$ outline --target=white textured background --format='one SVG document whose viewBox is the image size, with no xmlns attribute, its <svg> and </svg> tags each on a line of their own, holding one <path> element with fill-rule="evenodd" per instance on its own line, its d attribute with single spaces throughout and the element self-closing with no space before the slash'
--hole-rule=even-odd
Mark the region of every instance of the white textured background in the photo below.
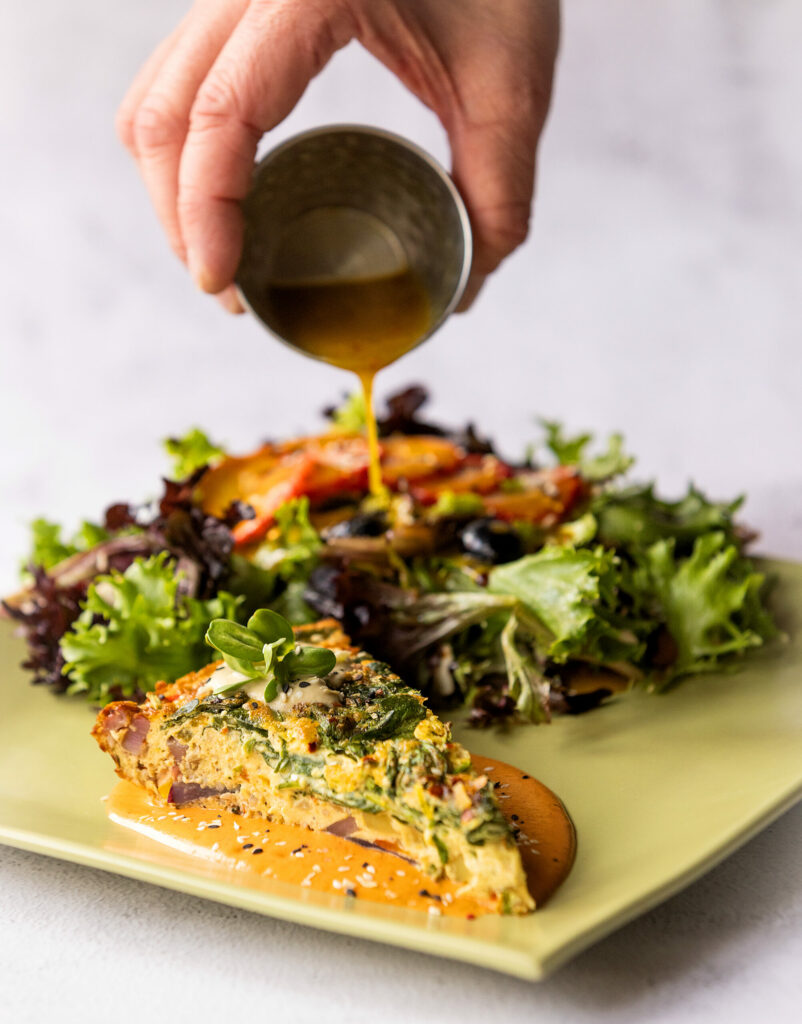
<svg viewBox="0 0 802 1024">
<path fill-rule="evenodd" d="M 492 280 L 474 311 L 447 324 L 436 339 L 382 375 L 378 392 L 423 379 L 436 395 L 431 412 L 456 421 L 471 415 L 514 452 L 532 437 L 534 415 L 562 418 L 571 426 L 624 431 L 643 475 L 657 476 L 672 493 L 692 479 L 720 498 L 748 490 L 747 518 L 763 532 L 763 550 L 802 558 L 802 60 L 802 8 L 796 0 L 569 0 L 553 111 L 543 143 L 532 240 Z M 236 447 L 313 425 L 318 409 L 350 385 L 347 376 L 285 351 L 245 318 L 231 319 L 192 287 L 163 240 L 132 165 L 112 134 L 114 108 L 141 61 L 187 6 L 175 0 L 39 2 L 4 6 L 0 28 L 0 591 L 11 589 L 31 518 L 42 513 L 74 525 L 111 501 L 148 495 L 164 465 L 158 439 L 196 423 Z M 797 1020 L 802 1000 L 802 813 L 796 809 L 705 879 L 592 950 L 538 988 L 473 969 L 291 926 L 34 856 L 0 849 L 0 1002 L 13 1020 L 134 1018 L 161 1005 L 157 1019 L 211 1019 L 213 1014 L 304 1020 L 377 1020 L 710 1021 Z M 448 161 L 439 125 L 376 63 L 352 46 L 336 57 L 274 139 L 319 123 L 348 120 L 379 124 L 411 137 Z M 145 981 L 153 989 L 144 999 L 134 991 Z"/>
</svg>

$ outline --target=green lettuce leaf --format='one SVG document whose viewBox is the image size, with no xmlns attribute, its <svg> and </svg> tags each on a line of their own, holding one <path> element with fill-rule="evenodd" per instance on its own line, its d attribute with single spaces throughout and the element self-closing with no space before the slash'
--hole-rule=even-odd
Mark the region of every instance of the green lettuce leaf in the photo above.
<svg viewBox="0 0 802 1024">
<path fill-rule="evenodd" d="M 59 643 L 66 662 L 65 673 L 71 681 L 68 693 L 84 693 L 91 702 L 104 703 L 113 697 L 128 697 L 153 689 L 157 681 L 174 679 L 204 666 L 210 659 L 204 639 L 209 620 L 216 618 L 233 618 L 237 612 L 239 599 L 222 590 L 211 600 L 201 601 L 180 594 L 180 577 L 176 575 L 166 552 L 146 559 L 138 558 L 123 572 L 97 577 L 88 590 L 82 613 Z"/>
<path fill-rule="evenodd" d="M 163 442 L 166 452 L 173 460 L 171 475 L 174 480 L 183 480 L 204 465 L 226 453 L 223 448 L 211 442 L 207 435 L 198 428 L 193 428 L 181 438 L 168 438 Z"/>
<path fill-rule="evenodd" d="M 319 563 L 319 555 L 323 542 L 309 519 L 309 500 L 304 497 L 288 501 L 277 510 L 275 527 L 251 556 L 251 568 L 248 578 L 232 582 L 232 587 L 248 595 L 248 607 L 269 605 L 295 625 L 314 620 L 315 616 L 303 597 L 309 575 Z M 257 580 L 253 574 L 253 566 L 260 573 Z"/>
<path fill-rule="evenodd" d="M 549 681 L 543 674 L 534 646 L 521 641 L 519 637 L 519 619 L 513 611 L 499 636 L 507 674 L 509 695 L 516 701 L 516 710 L 525 718 L 532 721 L 547 721 L 550 717 L 548 703 L 550 688 Z"/>
<path fill-rule="evenodd" d="M 475 516 L 483 514 L 484 509 L 484 503 L 479 495 L 471 493 L 457 493 L 450 491 L 444 491 L 439 494 L 436 502 L 428 511 L 429 518 L 434 519 L 449 517 Z"/>
<path fill-rule="evenodd" d="M 364 395 L 360 390 L 349 394 L 340 406 L 333 409 L 329 414 L 334 428 L 346 432 L 360 433 L 366 428 L 366 413 Z"/>
<path fill-rule="evenodd" d="M 744 500 L 741 496 L 728 503 L 712 502 L 702 493 L 692 486 L 684 497 L 674 502 L 660 500 L 654 493 L 654 488 L 651 484 L 630 487 L 622 490 L 605 492 L 594 499 L 592 509 L 598 524 L 598 536 L 607 545 L 625 548 L 629 552 L 643 552 L 659 539 L 672 539 L 681 553 L 689 553 L 696 539 L 704 534 L 714 531 L 723 533 L 729 543 L 736 539 L 734 516 Z"/>
<path fill-rule="evenodd" d="M 600 482 L 625 473 L 634 462 L 634 458 L 624 451 L 622 435 L 616 433 L 609 437 L 607 450 L 593 456 L 586 455 L 586 450 L 595 437 L 591 434 L 583 434 L 572 437 L 565 436 L 563 426 L 557 422 L 543 420 L 542 424 L 546 431 L 546 445 L 556 458 L 560 464 L 577 466 L 582 476 L 588 481 Z"/>
<path fill-rule="evenodd" d="M 689 673 L 709 671 L 719 668 L 720 659 L 760 645 L 775 633 L 773 624 L 760 599 L 765 580 L 727 539 L 725 532 L 715 531 L 698 537 L 688 558 L 677 559 L 675 538 L 657 540 L 643 555 L 642 566 L 647 576 L 646 584 L 659 600 L 664 620 L 677 648 L 677 659 L 667 676 L 667 682 Z"/>
<path fill-rule="evenodd" d="M 613 552 L 598 548 L 594 550 L 551 547 L 490 570 L 487 588 L 425 593 L 408 602 L 399 600 L 393 610 L 394 621 L 402 630 L 400 644 L 406 658 L 414 658 L 446 641 L 453 645 L 454 681 L 465 694 L 485 675 L 505 674 L 519 714 L 533 721 L 547 720 L 550 683 L 544 672 L 546 662 L 563 663 L 572 658 L 620 667 L 624 664 L 635 665 L 644 657 L 646 636 L 654 629 L 654 623 L 637 615 L 626 572 Z"/>
<path fill-rule="evenodd" d="M 88 550 L 109 537 L 109 533 L 101 526 L 84 520 L 80 527 L 70 539 L 62 540 L 62 529 L 60 525 L 40 517 L 31 524 L 32 538 L 32 547 L 30 555 L 23 562 L 23 575 L 27 578 L 27 566 L 34 565 L 49 569 L 72 555 Z"/>
<path fill-rule="evenodd" d="M 620 661 L 637 661 L 643 654 L 642 634 L 649 626 L 637 619 L 627 619 L 620 609 L 620 564 L 615 554 L 600 547 L 594 549 L 549 547 L 537 553 L 491 569 L 487 589 L 494 593 L 515 596 L 548 632 L 550 639 L 543 653 L 556 662 L 564 662 L 571 657 L 580 657 L 604 663 Z"/>
</svg>

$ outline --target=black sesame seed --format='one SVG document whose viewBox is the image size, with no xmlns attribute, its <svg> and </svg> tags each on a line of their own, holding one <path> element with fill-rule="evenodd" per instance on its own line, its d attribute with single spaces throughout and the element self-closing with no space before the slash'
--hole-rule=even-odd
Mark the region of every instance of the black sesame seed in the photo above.
<svg viewBox="0 0 802 1024">
<path fill-rule="evenodd" d="M 252 851 L 252 855 L 262 854 L 263 852 L 262 848 L 257 848 Z"/>
<path fill-rule="evenodd" d="M 516 814 L 512 814 L 511 817 L 513 821 L 518 821 L 519 819 L 518 815 Z"/>
<path fill-rule="evenodd" d="M 216 829 L 221 827 L 219 823 L 215 824 L 210 824 L 206 827 L 209 829 Z"/>
<path fill-rule="evenodd" d="M 245 843 L 242 848 L 243 850 L 247 849 L 251 849 L 254 845 L 251 843 Z"/>
<path fill-rule="evenodd" d="M 309 681 L 301 681 L 299 684 L 299 688 L 305 688 L 311 685 Z"/>
</svg>

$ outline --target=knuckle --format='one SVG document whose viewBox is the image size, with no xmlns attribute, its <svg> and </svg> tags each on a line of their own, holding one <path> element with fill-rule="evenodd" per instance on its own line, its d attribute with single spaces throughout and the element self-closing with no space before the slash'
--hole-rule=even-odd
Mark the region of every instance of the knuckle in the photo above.
<svg viewBox="0 0 802 1024">
<path fill-rule="evenodd" d="M 238 89 L 230 74 L 222 69 L 217 69 L 203 83 L 198 92 L 190 114 L 190 126 L 193 130 L 216 124 L 235 115 L 238 109 Z"/>
<path fill-rule="evenodd" d="M 139 152 L 147 152 L 161 149 L 174 143 L 180 136 L 182 127 L 181 120 L 168 100 L 156 93 L 147 96 L 133 116 L 132 131 L 135 146 Z"/>
<path fill-rule="evenodd" d="M 131 112 L 128 108 L 121 107 L 117 112 L 115 119 L 115 130 L 118 138 L 122 144 L 129 152 L 134 153 L 136 149 L 135 142 L 133 116 Z"/>
<path fill-rule="evenodd" d="M 493 269 L 507 256 L 524 243 L 529 234 L 531 215 L 531 205 L 527 202 L 511 201 L 480 209 L 477 213 L 480 223 L 479 238 L 483 252 L 477 256 L 479 269 L 488 272 Z"/>
<path fill-rule="evenodd" d="M 205 196 L 199 188 L 189 183 L 181 183 L 177 199 L 177 211 L 180 223 L 184 225 L 192 225 L 198 221 L 205 204 Z"/>
</svg>

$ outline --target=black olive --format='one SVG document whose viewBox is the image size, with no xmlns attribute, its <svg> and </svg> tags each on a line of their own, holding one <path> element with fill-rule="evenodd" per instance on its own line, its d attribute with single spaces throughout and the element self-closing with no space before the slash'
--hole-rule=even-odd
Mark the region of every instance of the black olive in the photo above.
<svg viewBox="0 0 802 1024">
<path fill-rule="evenodd" d="M 521 558 L 524 552 L 520 537 L 510 525 L 500 520 L 489 518 L 472 520 L 461 530 L 459 536 L 462 547 L 468 554 L 484 562 L 498 564 L 509 562 Z"/>
<path fill-rule="evenodd" d="M 325 538 L 379 537 L 387 531 L 387 523 L 386 514 L 382 511 L 366 513 L 359 513 L 349 519 L 342 520 L 329 528 L 325 531 Z"/>
</svg>

